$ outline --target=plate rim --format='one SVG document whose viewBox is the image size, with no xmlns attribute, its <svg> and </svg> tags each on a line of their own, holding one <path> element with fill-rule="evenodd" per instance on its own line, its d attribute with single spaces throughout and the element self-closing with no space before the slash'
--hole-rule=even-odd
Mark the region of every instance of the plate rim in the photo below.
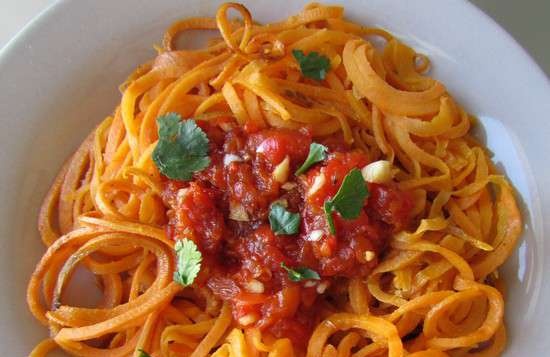
<svg viewBox="0 0 550 357">
<path fill-rule="evenodd" d="M 5 70 L 4 66 L 8 58 L 13 55 L 13 51 L 19 46 L 24 45 L 26 40 L 43 26 L 48 24 L 50 17 L 57 13 L 73 6 L 79 6 L 79 1 L 61 0 L 57 0 L 45 8 L 35 16 L 0 49 L 0 71 Z M 468 11 L 473 11 L 477 16 L 482 18 L 486 25 L 490 25 L 495 31 L 498 36 L 507 44 L 513 47 L 515 53 L 521 57 L 523 64 L 529 66 L 537 78 L 541 78 L 544 85 L 539 91 L 550 100 L 550 79 L 534 59 L 517 40 L 492 18 L 475 5 L 465 0 L 455 0 L 455 3 L 460 3 Z M 534 186 L 535 190 L 533 194 L 537 193 L 535 206 L 541 213 L 550 212 L 550 205 L 547 204 L 548 197 L 543 196 L 544 192 L 542 185 L 545 183 L 539 180 L 534 180 Z M 541 222 L 541 235 L 550 231 L 550 223 Z"/>
</svg>

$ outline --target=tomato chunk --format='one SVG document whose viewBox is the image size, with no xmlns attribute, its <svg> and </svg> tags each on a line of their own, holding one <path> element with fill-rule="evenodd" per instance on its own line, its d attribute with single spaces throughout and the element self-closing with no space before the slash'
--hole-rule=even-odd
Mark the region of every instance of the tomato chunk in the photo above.
<svg viewBox="0 0 550 357">
<path fill-rule="evenodd" d="M 408 192 L 404 192 L 390 186 L 371 183 L 369 186 L 370 195 L 368 203 L 368 212 L 376 219 L 380 220 L 389 225 L 393 226 L 395 231 L 401 230 L 406 225 L 410 218 L 410 213 L 414 203 L 413 202 L 412 195 Z"/>
<path fill-rule="evenodd" d="M 216 204 L 218 196 L 215 190 L 206 188 L 196 182 L 192 182 L 189 187 L 178 190 L 176 199 L 177 207 L 172 223 L 174 230 L 173 234 L 175 239 L 189 238 L 196 242 L 203 251 L 212 254 L 218 252 L 225 228 L 224 217 L 222 212 L 218 208 Z"/>
<path fill-rule="evenodd" d="M 308 155 L 309 149 L 311 142 L 311 135 L 305 130 L 301 131 L 282 129 L 265 129 L 250 136 L 248 144 L 251 149 L 257 153 L 259 158 L 266 161 L 272 167 L 280 163 L 288 155 L 292 163 L 297 165 L 302 163 Z"/>
</svg>

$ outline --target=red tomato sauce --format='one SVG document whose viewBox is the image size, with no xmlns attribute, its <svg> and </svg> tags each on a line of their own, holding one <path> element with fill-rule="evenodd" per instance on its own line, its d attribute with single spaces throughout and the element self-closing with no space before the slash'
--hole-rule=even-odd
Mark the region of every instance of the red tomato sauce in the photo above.
<svg viewBox="0 0 550 357">
<path fill-rule="evenodd" d="M 277 337 L 290 337 L 295 344 L 303 345 L 320 319 L 317 304 L 336 284 L 336 280 L 345 277 L 364 277 L 375 267 L 392 232 L 407 227 L 412 206 L 411 193 L 401 191 L 391 184 L 367 184 L 370 193 L 358 218 L 347 220 L 333 212 L 337 234 L 331 235 L 323 209 L 324 202 L 335 195 L 347 173 L 354 168 L 361 168 L 369 163 L 367 157 L 359 151 L 348 149 L 343 140 L 336 137 L 330 138 L 328 159 L 312 166 L 304 175 L 297 177 L 292 175 L 307 157 L 312 138 L 307 130 L 266 129 L 246 132 L 238 127 L 226 132 L 207 123 L 200 123 L 210 140 L 211 165 L 205 170 L 196 174 L 191 182 L 165 181 L 164 199 L 169 208 L 167 234 L 174 240 L 186 238 L 193 240 L 202 252 L 203 261 L 197 284 L 208 286 L 214 295 L 232 304 L 234 317 L 237 322 L 267 330 Z M 289 212 L 300 213 L 301 219 L 299 233 L 291 235 L 275 235 L 270 228 L 268 217 L 270 206 L 275 201 L 285 203 Z M 319 273 L 321 280 L 291 281 L 280 263 L 284 263 L 289 267 L 307 267 Z M 290 161 L 289 184 L 282 185 L 273 178 L 273 169 L 287 157 Z M 369 258 L 366 252 L 373 252 Z"/>
</svg>

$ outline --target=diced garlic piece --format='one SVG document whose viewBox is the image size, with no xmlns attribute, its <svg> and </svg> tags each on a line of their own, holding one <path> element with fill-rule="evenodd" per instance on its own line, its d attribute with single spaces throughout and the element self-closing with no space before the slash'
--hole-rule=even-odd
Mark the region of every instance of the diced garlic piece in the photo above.
<svg viewBox="0 0 550 357">
<path fill-rule="evenodd" d="M 373 260 L 376 256 L 375 252 L 368 250 L 364 252 L 364 257 L 367 262 L 369 262 Z"/>
<path fill-rule="evenodd" d="M 264 292 L 264 284 L 261 282 L 255 279 L 251 279 L 246 283 L 244 285 L 245 289 L 249 292 L 251 293 L 255 293 L 260 294 Z"/>
<path fill-rule="evenodd" d="M 238 319 L 239 324 L 243 326 L 247 326 L 257 321 L 257 317 L 255 314 L 251 313 L 250 313 L 243 316 Z"/>
<path fill-rule="evenodd" d="M 308 280 L 304 283 L 304 287 L 309 288 L 313 287 L 317 285 L 317 282 L 313 280 Z"/>
<path fill-rule="evenodd" d="M 178 190 L 176 196 L 177 194 L 177 199 L 180 200 L 180 201 L 184 199 L 187 194 L 189 190 L 188 188 L 183 188 Z"/>
<path fill-rule="evenodd" d="M 297 187 L 297 183 L 293 182 L 286 182 L 280 187 L 283 189 L 287 191 L 289 191 Z"/>
<path fill-rule="evenodd" d="M 260 145 L 256 147 L 256 154 L 263 153 L 264 153 L 266 149 L 266 145 L 262 145 L 262 142 Z"/>
<path fill-rule="evenodd" d="M 311 241 L 319 241 L 323 235 L 324 234 L 322 230 L 313 230 L 306 236 L 306 240 Z"/>
<path fill-rule="evenodd" d="M 223 162 L 224 166 L 228 166 L 229 165 L 233 162 L 242 162 L 243 160 L 240 156 L 233 154 L 226 154 L 223 159 Z"/>
<path fill-rule="evenodd" d="M 230 201 L 230 205 L 229 218 L 230 219 L 237 221 L 249 221 L 249 217 L 248 214 L 245 209 L 240 203 L 236 203 L 232 201 Z"/>
<path fill-rule="evenodd" d="M 317 285 L 316 292 L 319 294 L 323 294 L 325 292 L 329 285 L 329 283 L 325 281 L 323 281 Z"/>
<path fill-rule="evenodd" d="M 282 184 L 286 182 L 288 178 L 290 171 L 290 159 L 288 155 L 287 155 L 282 162 L 279 163 L 275 168 L 272 175 L 273 175 L 274 180 Z"/>
<path fill-rule="evenodd" d="M 317 175 L 314 180 L 312 185 L 309 189 L 307 193 L 308 196 L 310 196 L 314 194 L 319 190 L 322 188 L 326 181 L 326 176 L 322 173 L 318 175 Z"/>
<path fill-rule="evenodd" d="M 391 181 L 393 175 L 392 172 L 392 165 L 389 161 L 385 160 L 380 160 L 371 163 L 362 168 L 361 172 L 363 177 L 365 181 L 373 183 L 386 183 Z"/>
</svg>

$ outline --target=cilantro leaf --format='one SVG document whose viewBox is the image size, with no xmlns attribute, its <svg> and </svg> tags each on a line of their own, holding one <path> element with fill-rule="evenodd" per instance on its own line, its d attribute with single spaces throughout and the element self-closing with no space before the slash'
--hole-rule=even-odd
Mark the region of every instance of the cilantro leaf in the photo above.
<svg viewBox="0 0 550 357">
<path fill-rule="evenodd" d="M 209 141 L 206 135 L 200 127 L 198 127 L 195 121 L 190 119 L 182 122 L 179 114 L 175 113 L 169 113 L 157 118 L 158 132 L 159 139 L 152 156 L 153 160 L 160 172 L 171 179 L 184 180 L 190 180 L 194 172 L 200 171 L 209 166 L 210 162 L 208 155 L 208 147 Z"/>
<path fill-rule="evenodd" d="M 281 261 L 281 267 L 286 270 L 288 274 L 288 278 L 292 281 L 297 282 L 304 280 L 320 280 L 319 274 L 315 271 L 306 267 L 291 268 L 287 267 L 285 263 Z"/>
<path fill-rule="evenodd" d="M 320 54 L 316 52 L 311 52 L 305 55 L 303 51 L 294 49 L 292 53 L 294 57 L 300 66 L 301 71 L 304 76 L 312 79 L 319 80 L 324 80 L 328 71 L 330 70 L 330 61 L 327 57 Z"/>
<path fill-rule="evenodd" d="M 363 206 L 365 198 L 367 198 L 369 194 L 366 184 L 360 170 L 356 168 L 354 168 L 345 176 L 341 186 L 335 196 L 329 201 L 331 206 L 342 215 L 343 218 L 348 219 L 354 219 L 358 217 Z"/>
<path fill-rule="evenodd" d="M 178 130 L 179 125 L 181 121 L 181 116 L 176 113 L 169 113 L 158 117 L 157 120 L 158 130 L 158 134 L 159 138 L 164 138 L 172 140 L 176 138 Z"/>
<path fill-rule="evenodd" d="M 298 232 L 300 223 L 300 215 L 297 213 L 293 213 L 286 210 L 281 204 L 275 204 L 271 206 L 268 219 L 269 218 L 271 229 L 276 235 L 289 234 L 294 234 Z"/>
<path fill-rule="evenodd" d="M 138 349 L 139 354 L 140 352 L 139 357 L 152 357 L 149 354 L 142 349 Z"/>
<path fill-rule="evenodd" d="M 192 240 L 186 239 L 176 241 L 175 248 L 177 259 L 177 266 L 173 276 L 174 281 L 184 286 L 188 286 L 192 284 L 199 272 L 201 267 L 202 256 L 196 245 Z"/>
<path fill-rule="evenodd" d="M 325 201 L 324 205 L 324 209 L 331 233 L 335 235 L 335 228 L 332 213 L 333 211 L 337 211 L 345 219 L 354 219 L 358 217 L 364 204 L 365 199 L 369 196 L 368 189 L 360 170 L 356 168 L 354 168 L 346 175 L 337 193 L 329 200 Z"/>
<path fill-rule="evenodd" d="M 324 160 L 327 158 L 327 154 L 328 148 L 325 146 L 314 142 L 310 144 L 310 147 L 308 155 L 306 159 L 299 169 L 295 173 L 296 176 L 300 175 L 307 171 L 314 164 Z"/>
</svg>

